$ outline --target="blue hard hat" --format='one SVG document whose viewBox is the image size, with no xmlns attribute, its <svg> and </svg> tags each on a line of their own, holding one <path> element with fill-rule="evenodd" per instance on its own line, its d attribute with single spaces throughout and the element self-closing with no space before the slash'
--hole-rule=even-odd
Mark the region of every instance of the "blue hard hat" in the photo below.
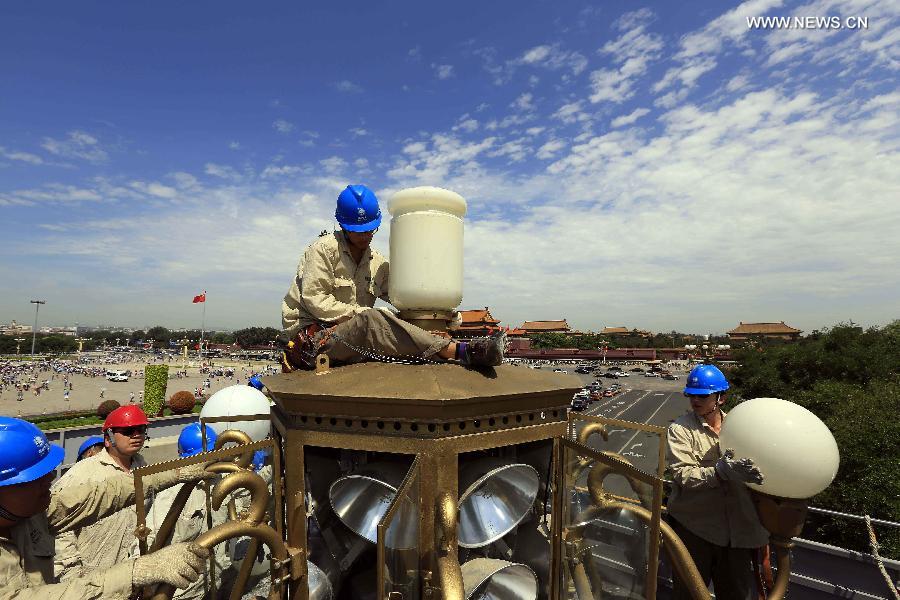
<svg viewBox="0 0 900 600">
<path fill-rule="evenodd" d="M 715 393 L 723 392 L 729 389 L 729 384 L 725 376 L 716 366 L 709 364 L 702 364 L 693 368 L 688 375 L 684 392 L 685 394 L 704 395 L 709 395 Z"/>
<path fill-rule="evenodd" d="M 99 436 L 92 436 L 85 440 L 80 446 L 78 452 L 78 459 L 80 459 L 86 450 L 96 445 L 104 445 L 104 438 Z"/>
<path fill-rule="evenodd" d="M 335 217 L 343 229 L 353 232 L 366 232 L 376 229 L 381 224 L 381 213 L 378 200 L 373 191 L 364 185 L 350 185 L 338 196 Z"/>
<path fill-rule="evenodd" d="M 178 438 L 178 451 L 181 458 L 192 456 L 202 451 L 202 436 L 199 422 L 195 422 L 184 427 Z M 206 441 L 207 439 L 206 451 L 210 451 L 214 449 L 217 436 L 214 430 L 208 425 L 206 425 Z"/>
<path fill-rule="evenodd" d="M 0 416 L 0 487 L 30 482 L 39 479 L 57 468 L 63 461 L 65 453 L 62 447 L 49 443 L 43 432 L 32 423 L 11 417 Z"/>
<path fill-rule="evenodd" d="M 268 454 L 268 450 L 259 450 L 254 453 L 253 458 L 251 464 L 254 470 L 258 471 L 264 466 L 266 458 Z"/>
<path fill-rule="evenodd" d="M 250 377 L 247 384 L 259 390 L 262 391 L 264 385 L 260 379 L 259 375 L 255 374 Z"/>
</svg>

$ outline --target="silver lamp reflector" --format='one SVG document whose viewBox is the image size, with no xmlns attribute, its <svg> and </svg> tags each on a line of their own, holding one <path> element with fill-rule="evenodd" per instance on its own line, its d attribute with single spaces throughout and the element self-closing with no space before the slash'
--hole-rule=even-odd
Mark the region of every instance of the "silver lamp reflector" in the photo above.
<svg viewBox="0 0 900 600">
<path fill-rule="evenodd" d="M 333 600 L 333 591 L 331 583 L 325 573 L 316 565 L 310 561 L 307 560 L 309 597 L 310 600 Z"/>
<path fill-rule="evenodd" d="M 477 558 L 463 564 L 461 568 L 465 600 L 535 600 L 537 596 L 537 578 L 530 568 L 522 564 L 497 559 Z"/>
<path fill-rule="evenodd" d="M 461 468 L 459 477 L 461 493 L 459 501 L 459 526 L 458 530 L 459 546 L 467 548 L 477 548 L 494 542 L 510 532 L 528 513 L 536 498 L 539 487 L 539 475 L 533 467 L 525 464 L 505 464 L 502 459 L 484 458 L 471 461 Z"/>
<path fill-rule="evenodd" d="M 344 525 L 373 544 L 377 542 L 377 527 L 389 508 L 394 499 L 407 471 L 405 466 L 392 463 L 372 463 L 349 475 L 339 478 L 330 486 L 329 497 L 333 510 Z M 404 502 L 394 518 L 394 524 L 389 530 L 386 543 L 391 548 L 412 548 L 417 542 L 416 527 L 407 525 L 409 520 L 418 517 L 417 507 L 412 506 L 412 502 Z"/>
</svg>

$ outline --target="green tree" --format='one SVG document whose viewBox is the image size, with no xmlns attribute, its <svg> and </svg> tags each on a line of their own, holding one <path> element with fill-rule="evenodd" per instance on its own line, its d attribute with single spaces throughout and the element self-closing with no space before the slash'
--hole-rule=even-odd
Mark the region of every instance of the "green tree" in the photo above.
<svg viewBox="0 0 900 600">
<path fill-rule="evenodd" d="M 153 346 L 157 348 L 168 348 L 170 339 L 180 339 L 180 336 L 174 334 L 164 327 L 157 325 L 147 330 L 146 334 L 147 340 L 152 339 L 153 341 Z"/>
<path fill-rule="evenodd" d="M 811 504 L 843 512 L 862 514 L 900 522 L 900 427 L 900 320 L 881 328 L 864 329 L 852 323 L 838 325 L 828 330 L 816 331 L 795 343 L 743 348 L 737 355 L 740 366 L 728 373 L 733 386 L 732 403 L 738 398 L 777 397 L 798 403 L 816 414 L 832 431 L 841 453 L 841 464 L 835 480 L 830 487 L 811 500 Z M 819 540 L 865 552 L 869 551 L 868 536 L 864 526 L 856 521 L 844 521 L 810 515 L 805 535 L 813 534 Z M 883 555 L 900 559 L 900 531 L 886 528 L 877 532 Z"/>
<path fill-rule="evenodd" d="M 245 348 L 256 345 L 264 346 L 275 340 L 281 331 L 271 327 L 249 327 L 251 328 L 242 329 L 234 332 L 234 339 L 241 347 Z"/>
</svg>

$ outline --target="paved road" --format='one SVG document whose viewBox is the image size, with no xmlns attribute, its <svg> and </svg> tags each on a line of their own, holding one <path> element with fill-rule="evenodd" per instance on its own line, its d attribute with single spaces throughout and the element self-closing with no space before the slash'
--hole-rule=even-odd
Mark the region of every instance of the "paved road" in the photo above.
<svg viewBox="0 0 900 600">
<path fill-rule="evenodd" d="M 679 379 L 675 381 L 644 377 L 641 373 L 633 373 L 630 377 L 615 379 L 600 378 L 605 389 L 615 382 L 624 390 L 616 396 L 591 403 L 581 414 L 599 416 L 657 426 L 665 428 L 677 417 L 689 410 L 689 405 L 682 393 L 686 372 L 676 371 Z M 622 455 L 638 468 L 652 474 L 656 474 L 659 461 L 658 456 L 660 440 L 658 436 L 632 429 L 611 427 L 609 431 L 609 440 L 605 442 L 599 435 L 592 436 L 587 444 L 594 449 L 614 452 Z M 597 378 L 593 375 L 575 374 L 586 385 Z M 544 366 L 543 369 L 552 369 L 554 366 Z M 572 368 L 568 367 L 569 373 L 573 374 Z"/>
</svg>

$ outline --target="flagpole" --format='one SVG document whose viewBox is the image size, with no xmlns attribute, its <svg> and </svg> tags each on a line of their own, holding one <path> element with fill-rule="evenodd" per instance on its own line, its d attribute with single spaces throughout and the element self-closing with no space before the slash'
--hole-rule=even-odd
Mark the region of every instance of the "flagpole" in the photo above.
<svg viewBox="0 0 900 600">
<path fill-rule="evenodd" d="M 206 290 L 204 290 L 203 295 L 204 297 L 202 315 L 201 332 L 199 352 L 200 362 L 202 368 L 203 356 L 203 342 L 205 326 L 205 319 L 206 297 Z"/>
</svg>

